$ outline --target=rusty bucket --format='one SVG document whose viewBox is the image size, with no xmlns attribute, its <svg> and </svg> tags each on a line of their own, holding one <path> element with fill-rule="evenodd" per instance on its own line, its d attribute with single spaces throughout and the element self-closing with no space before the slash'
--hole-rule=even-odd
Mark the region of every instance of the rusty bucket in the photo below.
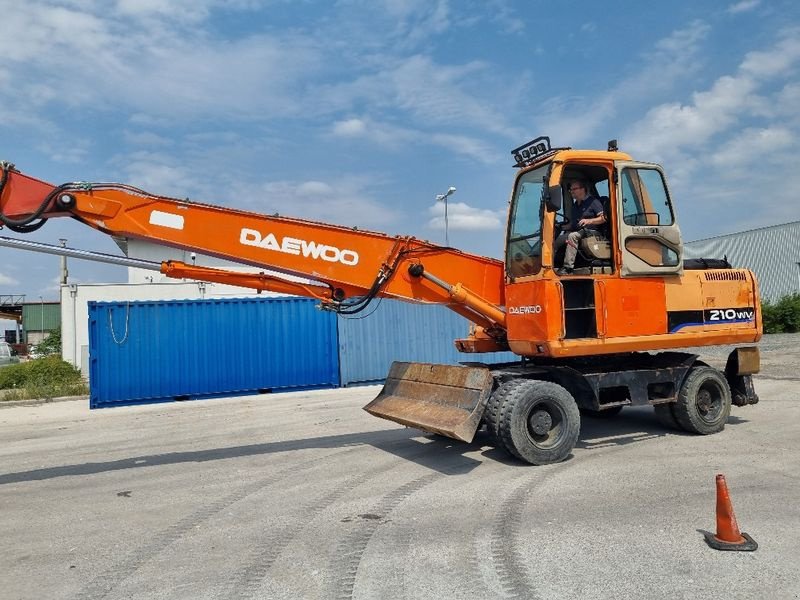
<svg viewBox="0 0 800 600">
<path fill-rule="evenodd" d="M 471 442 L 479 425 L 489 396 L 493 387 L 493 377 L 488 368 L 400 362 L 393 362 L 383 388 L 379 395 L 363 409 L 370 414 L 402 424 L 467 442 Z"/>
</svg>

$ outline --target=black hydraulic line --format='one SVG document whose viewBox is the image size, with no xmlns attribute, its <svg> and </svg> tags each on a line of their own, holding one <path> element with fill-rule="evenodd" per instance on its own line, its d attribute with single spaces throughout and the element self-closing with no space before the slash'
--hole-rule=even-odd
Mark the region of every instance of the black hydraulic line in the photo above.
<svg viewBox="0 0 800 600">
<path fill-rule="evenodd" d="M 46 222 L 48 218 L 43 218 L 36 223 L 25 225 L 18 226 L 7 224 L 7 228 L 16 233 L 26 234 L 31 233 L 41 228 Z"/>
<path fill-rule="evenodd" d="M 19 219 L 12 219 L 8 217 L 0 211 L 0 222 L 16 232 L 21 233 L 29 233 L 38 229 L 46 222 L 47 218 L 41 218 L 41 216 L 56 196 L 64 190 L 64 186 L 58 186 L 47 195 L 34 213 L 26 217 Z M 9 163 L 2 162 L 0 165 L 1 174 L 0 175 L 0 197 L 1 197 L 8 179 L 8 172 L 14 166 Z M 39 222 L 31 225 L 34 221 L 41 219 Z"/>
</svg>

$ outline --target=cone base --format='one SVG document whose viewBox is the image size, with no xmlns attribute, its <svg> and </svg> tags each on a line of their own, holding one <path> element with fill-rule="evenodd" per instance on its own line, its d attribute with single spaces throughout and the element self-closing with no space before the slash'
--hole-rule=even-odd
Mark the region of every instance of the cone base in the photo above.
<svg viewBox="0 0 800 600">
<path fill-rule="evenodd" d="M 734 551 L 755 551 L 758 547 L 757 542 L 750 537 L 747 533 L 742 532 L 743 541 L 735 543 L 731 542 L 727 542 L 719 539 L 713 534 L 709 532 L 704 532 L 704 534 L 706 541 L 710 547 L 717 550 Z"/>
</svg>

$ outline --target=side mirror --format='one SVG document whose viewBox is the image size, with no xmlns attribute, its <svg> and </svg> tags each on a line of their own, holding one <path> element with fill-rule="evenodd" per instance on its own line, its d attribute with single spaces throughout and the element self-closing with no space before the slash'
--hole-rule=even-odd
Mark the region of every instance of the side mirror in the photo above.
<svg viewBox="0 0 800 600">
<path fill-rule="evenodd" d="M 545 187 L 545 204 L 548 210 L 552 212 L 559 212 L 562 208 L 563 200 L 562 189 L 560 185 L 553 186 Z"/>
</svg>

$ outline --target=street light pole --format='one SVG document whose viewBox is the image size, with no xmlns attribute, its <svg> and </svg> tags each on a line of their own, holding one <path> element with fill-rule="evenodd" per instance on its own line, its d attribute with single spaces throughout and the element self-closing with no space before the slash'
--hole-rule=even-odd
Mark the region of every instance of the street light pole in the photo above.
<svg viewBox="0 0 800 600">
<path fill-rule="evenodd" d="M 66 285 L 68 280 L 68 276 L 67 257 L 64 255 L 62 255 L 60 261 L 60 267 L 61 265 L 60 274 L 60 281 L 61 285 Z M 61 238 L 59 240 L 61 247 L 66 247 L 67 239 Z"/>
<path fill-rule="evenodd" d="M 445 194 L 440 194 L 436 196 L 436 201 L 444 201 L 445 229 L 445 245 L 449 247 L 448 224 L 448 204 L 447 200 L 449 196 L 456 192 L 456 188 L 451 186 Z"/>
<path fill-rule="evenodd" d="M 41 344 L 44 339 L 44 329 L 43 316 L 44 312 L 43 307 L 43 298 L 40 294 L 39 298 L 40 298 L 41 315 L 40 328 L 40 334 L 41 338 L 39 344 L 40 342 Z"/>
</svg>

